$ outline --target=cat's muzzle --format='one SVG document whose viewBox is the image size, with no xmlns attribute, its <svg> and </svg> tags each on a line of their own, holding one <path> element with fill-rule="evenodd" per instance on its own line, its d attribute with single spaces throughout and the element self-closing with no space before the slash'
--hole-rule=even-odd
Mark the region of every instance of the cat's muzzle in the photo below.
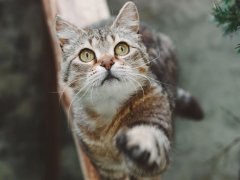
<svg viewBox="0 0 240 180">
<path fill-rule="evenodd" d="M 101 85 L 102 85 L 107 81 L 111 81 L 116 80 L 120 81 L 120 79 L 112 74 L 111 71 L 112 70 L 107 70 L 107 74 L 103 80 L 102 79 Z"/>
</svg>

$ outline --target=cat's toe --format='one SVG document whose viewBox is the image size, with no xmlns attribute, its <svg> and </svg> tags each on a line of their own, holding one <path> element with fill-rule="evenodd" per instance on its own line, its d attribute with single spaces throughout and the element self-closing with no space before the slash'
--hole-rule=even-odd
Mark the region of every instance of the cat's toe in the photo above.
<svg viewBox="0 0 240 180">
<path fill-rule="evenodd" d="M 129 157 L 130 158 L 134 161 L 138 163 L 140 165 L 149 165 L 150 152 L 146 150 L 142 151 L 138 146 L 134 146 L 130 152 Z"/>
<path fill-rule="evenodd" d="M 124 146 L 126 147 L 122 148 L 122 152 L 130 159 L 135 162 L 141 165 L 142 163 L 142 165 L 150 163 L 149 162 L 150 152 L 146 150 L 142 151 L 138 145 L 133 145 L 135 146 Z"/>
<path fill-rule="evenodd" d="M 116 139 L 116 144 L 117 148 L 121 151 L 126 151 L 126 148 L 127 138 L 126 134 L 123 133 L 123 134 L 118 135 Z"/>
</svg>

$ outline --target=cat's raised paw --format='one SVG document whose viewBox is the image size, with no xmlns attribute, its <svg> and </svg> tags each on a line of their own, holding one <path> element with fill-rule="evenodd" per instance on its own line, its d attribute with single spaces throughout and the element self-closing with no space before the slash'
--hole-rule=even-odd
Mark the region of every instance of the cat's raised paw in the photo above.
<svg viewBox="0 0 240 180">
<path fill-rule="evenodd" d="M 116 139 L 116 145 L 119 150 L 124 154 L 126 163 L 131 169 L 135 169 L 136 171 L 140 171 L 140 169 L 149 171 L 150 173 L 150 170 L 158 172 L 159 171 L 164 167 L 165 167 L 167 163 L 166 155 L 167 157 L 165 146 L 167 145 L 164 143 L 169 142 L 164 140 L 164 138 L 166 138 L 162 132 L 158 129 L 154 127 L 144 126 L 139 126 L 131 129 L 126 132 L 119 134 Z"/>
<path fill-rule="evenodd" d="M 147 163 L 148 165 L 149 163 L 150 152 L 147 150 L 142 151 L 140 147 L 137 144 L 130 146 L 127 145 L 127 136 L 126 134 L 122 134 L 118 136 L 116 142 L 118 149 L 126 155 L 127 157 L 136 162 L 140 165 L 142 164 L 143 165 Z"/>
</svg>

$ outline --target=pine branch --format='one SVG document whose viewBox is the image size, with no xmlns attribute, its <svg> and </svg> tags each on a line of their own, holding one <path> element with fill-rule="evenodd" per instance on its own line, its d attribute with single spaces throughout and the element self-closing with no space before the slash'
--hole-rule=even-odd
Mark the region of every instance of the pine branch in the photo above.
<svg viewBox="0 0 240 180">
<path fill-rule="evenodd" d="M 222 27 L 225 35 L 230 34 L 236 32 L 240 30 L 240 0 L 222 0 L 222 1 L 216 4 L 214 4 L 213 12 L 212 13 L 216 22 L 218 27 Z M 239 44 L 236 48 L 240 54 L 240 46 Z"/>
</svg>

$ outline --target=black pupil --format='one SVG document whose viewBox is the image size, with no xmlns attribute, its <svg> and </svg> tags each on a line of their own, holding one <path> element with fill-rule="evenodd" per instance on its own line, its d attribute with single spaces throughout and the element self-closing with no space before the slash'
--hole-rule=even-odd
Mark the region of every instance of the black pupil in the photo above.
<svg viewBox="0 0 240 180">
<path fill-rule="evenodd" d="M 85 54 L 88 59 L 89 57 L 89 53 L 87 51 L 86 54 Z"/>
<path fill-rule="evenodd" d="M 120 46 L 122 53 L 124 50 L 123 46 Z"/>
</svg>

